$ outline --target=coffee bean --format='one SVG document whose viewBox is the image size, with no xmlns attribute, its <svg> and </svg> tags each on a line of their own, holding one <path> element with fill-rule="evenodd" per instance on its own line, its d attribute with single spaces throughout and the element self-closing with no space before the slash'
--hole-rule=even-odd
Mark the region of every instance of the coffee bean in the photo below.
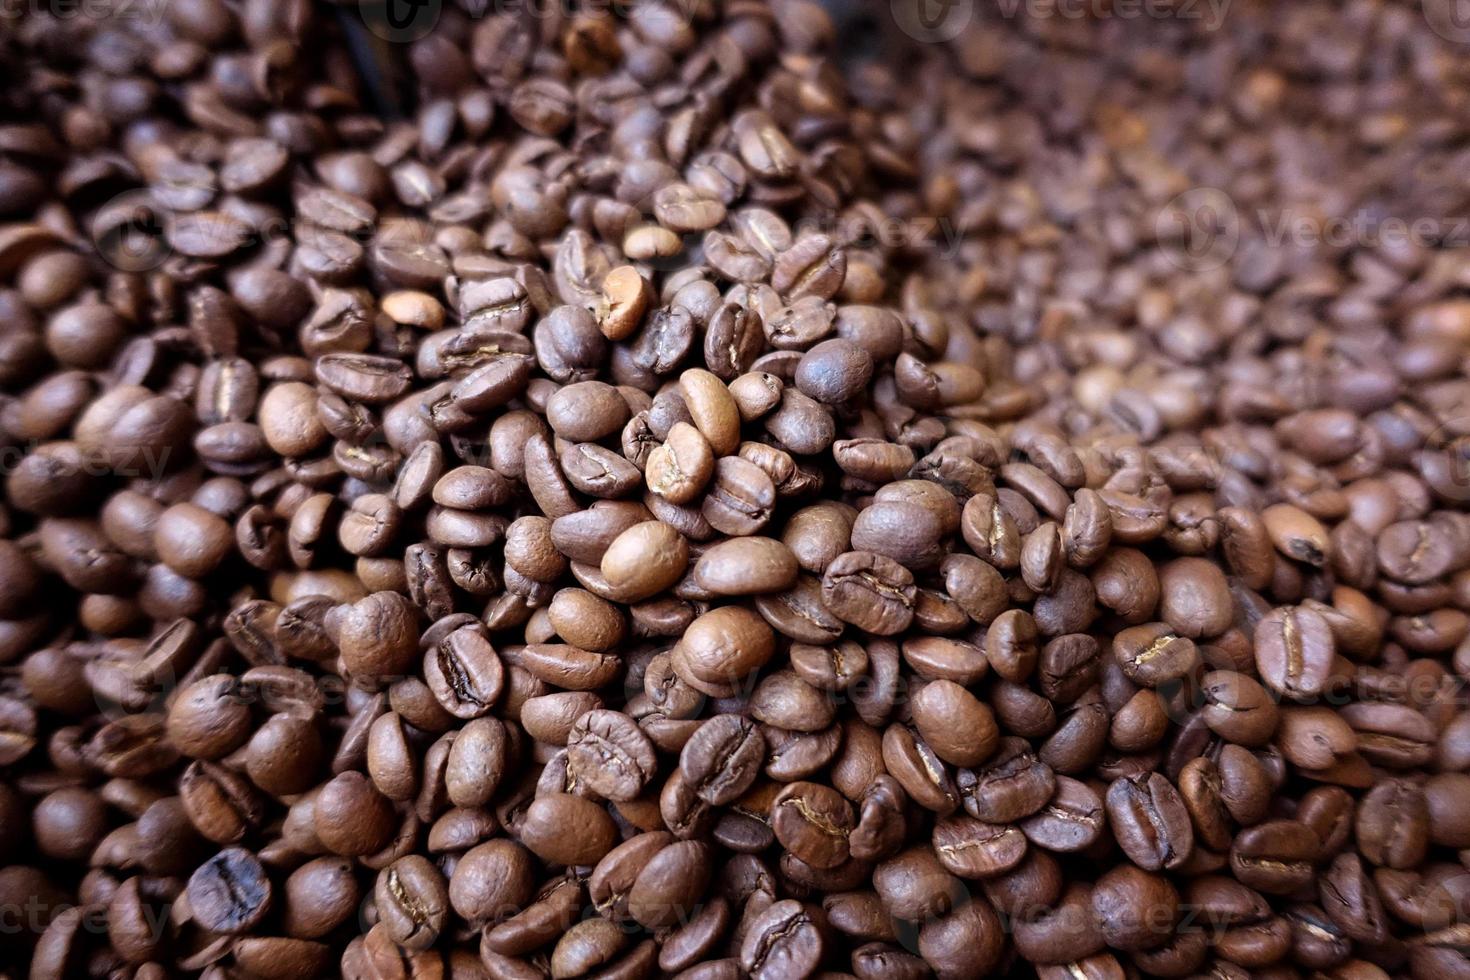
<svg viewBox="0 0 1470 980">
<path fill-rule="evenodd" d="M 416 612 L 403 595 L 391 592 L 380 592 L 359 600 L 342 614 L 338 628 L 338 644 L 345 663 L 353 673 L 368 676 L 399 675 L 408 669 L 417 648 Z"/>
<path fill-rule="evenodd" d="M 1143 686 L 1152 687 L 1180 678 L 1192 672 L 1198 662 L 1198 654 L 1194 643 L 1188 639 L 1178 635 L 1166 624 L 1159 623 L 1129 628 L 1118 633 L 1114 638 L 1113 652 L 1117 662 L 1129 679 Z"/>
<path fill-rule="evenodd" d="M 1346 853 L 1336 856 L 1327 872 L 1319 879 L 1319 892 L 1324 912 L 1345 934 L 1354 940 L 1366 943 L 1380 943 L 1387 930 L 1383 910 L 1378 891 L 1371 881 L 1358 855 Z"/>
<path fill-rule="evenodd" d="M 914 695 L 911 710 L 916 725 L 936 754 L 945 761 L 958 766 L 975 766 L 985 761 L 995 749 L 1000 737 L 992 712 L 964 688 L 950 680 L 939 679 L 925 685 Z"/>
<path fill-rule="evenodd" d="M 726 456 L 716 461 L 713 475 L 699 512 L 714 530 L 736 536 L 754 534 L 762 529 L 770 519 L 775 502 L 775 487 L 769 476 L 755 464 L 736 456 Z"/>
<path fill-rule="evenodd" d="M 785 544 L 770 538 L 752 536 L 731 539 L 707 549 L 695 564 L 694 579 L 714 596 L 736 596 L 781 591 L 795 584 L 799 568 L 794 556 Z"/>
<path fill-rule="evenodd" d="M 1216 671 L 1205 675 L 1201 683 L 1201 692 L 1205 702 L 1202 711 L 1203 720 L 1216 734 L 1238 744 L 1255 747 L 1266 744 L 1278 727 L 1279 712 L 1276 703 L 1262 686 L 1249 676 L 1229 671 Z"/>
<path fill-rule="evenodd" d="M 1055 793 L 1040 811 L 1020 822 L 1020 828 L 1033 844 L 1051 851 L 1066 852 L 1085 850 L 1098 839 L 1104 824 L 1103 800 L 1086 784 L 1065 776 L 1058 776 Z"/>
<path fill-rule="evenodd" d="M 677 531 L 665 523 L 651 520 L 627 529 L 611 541 L 601 560 L 602 576 L 614 593 L 613 597 L 626 601 L 646 599 L 671 586 L 684 574 L 687 564 L 687 542 Z"/>
<path fill-rule="evenodd" d="M 766 742 L 757 726 L 735 715 L 724 714 L 712 717 L 697 729 L 680 752 L 679 765 L 688 782 L 700 798 L 715 806 L 725 805 L 739 798 L 755 781 L 766 755 Z"/>
<path fill-rule="evenodd" d="M 990 878 L 1014 868 L 1025 857 L 1027 842 L 1025 835 L 1016 826 L 988 824 L 965 815 L 952 815 L 936 822 L 933 834 L 933 847 L 938 859 L 952 873 L 962 877 L 974 879 Z"/>
<path fill-rule="evenodd" d="M 781 976 L 807 976 L 816 970 L 825 950 L 822 933 L 818 923 L 802 904 L 789 898 L 772 904 L 748 923 L 740 949 L 739 966 L 752 977 L 765 980 Z"/>
<path fill-rule="evenodd" d="M 1301 509 L 1289 504 L 1280 504 L 1266 508 L 1260 515 L 1272 542 L 1283 555 L 1296 561 L 1319 566 L 1326 563 L 1329 547 L 1325 530 L 1315 518 Z"/>
<path fill-rule="evenodd" d="M 644 473 L 649 490 L 676 504 L 687 504 L 697 499 L 714 473 L 715 459 L 708 441 L 693 425 L 680 421 L 671 426 L 665 441 L 648 453 Z"/>
<path fill-rule="evenodd" d="M 656 770 L 657 757 L 653 746 L 631 718 L 624 714 L 608 710 L 592 710 L 580 717 L 568 735 L 568 765 L 580 782 L 607 799 L 626 802 L 637 797 Z"/>
<path fill-rule="evenodd" d="M 899 919 L 925 921 L 949 912 L 959 902 L 963 886 L 942 866 L 931 847 L 921 845 L 909 849 L 881 863 L 873 871 L 873 885 L 888 912 Z"/>
<path fill-rule="evenodd" d="M 673 655 L 673 667 L 683 679 L 699 690 L 712 689 L 737 683 L 764 665 L 774 653 L 774 636 L 770 628 L 756 615 L 741 607 L 722 606 L 705 613 L 688 626 Z"/>
<path fill-rule="evenodd" d="M 838 618 L 870 633 L 889 635 L 903 631 L 912 620 L 916 594 L 911 573 L 893 560 L 872 552 L 848 551 L 830 562 L 823 576 L 822 590 L 824 603 Z"/>
<path fill-rule="evenodd" d="M 884 733 L 882 744 L 883 764 L 913 800 L 921 806 L 941 814 L 953 812 L 960 803 L 955 783 L 942 762 L 930 747 L 905 725 L 891 725 Z"/>
<path fill-rule="evenodd" d="M 504 683 L 504 667 L 483 631 L 471 626 L 463 626 L 444 636 L 424 658 L 424 678 L 435 698 L 446 711 L 458 718 L 467 719 L 479 717 L 489 712 L 501 695 Z"/>
<path fill-rule="evenodd" d="M 1188 860 L 1193 848 L 1193 834 L 1189 815 L 1177 790 L 1158 772 L 1115 780 L 1108 788 L 1106 796 L 1107 813 L 1114 835 L 1123 851 L 1140 867 L 1150 871 L 1177 867 Z"/>
<path fill-rule="evenodd" d="M 448 896 L 453 910 L 466 922 L 485 922 L 499 919 L 519 910 L 529 902 L 535 891 L 534 859 L 527 849 L 514 841 L 502 838 L 485 842 L 466 852 L 455 865 L 449 879 Z"/>
<path fill-rule="evenodd" d="M 783 847 L 815 868 L 833 868 L 848 859 L 848 836 L 856 823 L 850 804 L 834 790 L 820 784 L 797 782 L 788 785 L 772 803 L 772 828 Z"/>
<path fill-rule="evenodd" d="M 1255 629 L 1256 662 L 1262 679 L 1273 691 L 1295 700 L 1307 700 L 1321 693 L 1326 685 L 1336 648 L 1330 629 L 1320 615 L 1307 609 L 1283 607 L 1272 611 L 1261 619 Z"/>
<path fill-rule="evenodd" d="M 919 935 L 919 950 L 926 961 L 933 965 L 937 976 L 955 978 L 971 968 L 985 973 L 995 968 L 1004 953 L 1004 939 L 1000 920 L 988 903 L 972 899 L 960 905 L 949 915 L 922 924 Z"/>
<path fill-rule="evenodd" d="M 1288 894 L 1310 883 L 1314 874 L 1313 865 L 1320 851 L 1320 841 L 1310 828 L 1294 820 L 1272 820 L 1243 830 L 1236 837 L 1231 847 L 1230 858 L 1232 871 L 1243 884 L 1271 894 Z"/>
<path fill-rule="evenodd" d="M 200 866 L 189 879 L 186 891 L 192 915 L 202 927 L 213 932 L 232 933 L 248 932 L 263 920 L 271 907 L 273 895 L 272 886 L 256 856 L 242 848 L 232 847 L 223 850 Z"/>
<path fill-rule="evenodd" d="M 1354 833 L 1363 856 L 1377 865 L 1400 869 L 1413 866 L 1422 861 L 1428 843 L 1429 819 L 1424 791 L 1419 787 L 1400 780 L 1390 780 L 1376 785 L 1362 798 L 1355 818 Z"/>
<path fill-rule="evenodd" d="M 989 823 L 1004 824 L 1013 823 L 1040 810 L 1055 792 L 1056 778 L 1051 769 L 1037 759 L 1024 739 L 1010 737 L 1001 739 L 999 748 L 983 768 L 975 770 L 960 769 L 957 783 L 966 811 L 976 818 Z"/>
<path fill-rule="evenodd" d="M 397 861 L 379 874 L 375 889 L 375 898 L 381 922 L 395 942 L 407 949 L 421 951 L 433 945 L 444 926 L 449 909 L 447 885 L 441 872 L 422 856 L 411 855 Z"/>
</svg>

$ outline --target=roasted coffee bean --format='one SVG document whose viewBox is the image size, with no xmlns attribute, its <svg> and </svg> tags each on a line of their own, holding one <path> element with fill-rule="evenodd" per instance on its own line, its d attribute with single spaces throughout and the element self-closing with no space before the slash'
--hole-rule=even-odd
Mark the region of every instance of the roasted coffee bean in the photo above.
<svg viewBox="0 0 1470 980">
<path fill-rule="evenodd" d="M 432 946 L 443 929 L 449 907 L 446 881 L 440 871 L 421 855 L 410 855 L 395 862 L 379 874 L 375 889 L 375 898 L 380 920 L 393 940 L 407 949 L 421 951 Z"/>
<path fill-rule="evenodd" d="M 752 536 L 732 539 L 708 548 L 694 566 L 694 579 L 708 592 L 715 596 L 738 596 L 781 591 L 795 584 L 798 572 L 797 560 L 785 544 L 770 538 Z"/>
<path fill-rule="evenodd" d="M 916 596 L 912 574 L 893 560 L 872 552 L 848 551 L 830 562 L 823 576 L 822 599 L 830 611 L 840 619 L 868 632 L 888 636 L 903 631 L 911 623 Z"/>
<path fill-rule="evenodd" d="M 837 792 L 821 784 L 797 782 L 788 785 L 771 803 L 771 824 L 777 838 L 785 849 L 817 869 L 834 868 L 849 858 L 848 838 L 855 824 L 851 805 Z"/>
<path fill-rule="evenodd" d="M 489 712 L 499 698 L 504 686 L 504 669 L 499 658 L 482 630 L 467 625 L 454 630 L 445 636 L 425 655 L 423 671 L 425 680 L 434 696 L 444 710 L 461 719 L 477 718 Z"/>
<path fill-rule="evenodd" d="M 1094 885 L 1091 895 L 1091 906 L 1104 940 L 1114 949 L 1129 951 L 1162 945 L 1174 930 L 1180 897 L 1171 882 L 1163 876 L 1146 872 L 1129 865 L 1121 865 L 1102 875 Z"/>
<path fill-rule="evenodd" d="M 272 885 L 255 854 L 240 848 L 226 848 L 200 866 L 189 878 L 187 892 L 191 914 L 202 927 L 212 932 L 231 933 L 246 933 L 262 921 L 270 909 L 273 897 Z"/>
<path fill-rule="evenodd" d="M 757 533 L 769 522 L 775 503 L 775 487 L 769 476 L 755 464 L 737 456 L 727 456 L 717 460 L 711 482 L 706 491 L 700 512 L 709 525 L 722 533 L 739 536 Z"/>
<path fill-rule="evenodd" d="M 1109 823 L 1120 846 L 1129 857 L 1142 868 L 1155 871 L 1166 868 L 1175 868 L 1187 861 L 1193 849 L 1193 833 L 1189 815 L 1177 789 L 1160 773 L 1146 773 L 1115 780 L 1107 789 L 1106 802 Z"/>
<path fill-rule="evenodd" d="M 1187 638 L 1178 635 L 1166 624 L 1159 623 L 1129 628 L 1117 633 L 1113 642 L 1114 656 L 1126 676 L 1137 684 L 1148 687 L 1154 687 L 1190 674 L 1198 663 L 1198 654 L 1194 643 Z"/>
<path fill-rule="evenodd" d="M 1086 784 L 1065 776 L 1058 776 L 1056 789 L 1050 801 L 1039 811 L 1021 821 L 1020 828 L 1034 845 L 1056 852 L 1070 852 L 1084 850 L 1096 842 L 1104 827 L 1104 809 L 1102 799 Z"/>
<path fill-rule="evenodd" d="M 990 878 L 1010 870 L 1020 863 L 1027 851 L 1027 839 L 1017 826 L 987 824 L 966 815 L 953 815 L 936 821 L 932 842 L 937 857 L 950 872 L 964 878 L 979 879 Z"/>
<path fill-rule="evenodd" d="M 739 967 L 752 977 L 764 980 L 790 976 L 808 976 L 814 972 L 822 959 L 825 949 L 820 923 L 800 902 L 786 899 L 771 904 L 748 923 L 740 948 Z"/>
<path fill-rule="evenodd" d="M 1090 886 L 1077 881 L 1067 888 L 1053 907 L 1029 909 L 1023 919 L 1016 923 L 1014 939 L 1019 952 L 1033 962 L 1066 962 L 1080 960 L 1100 952 L 1105 948 L 1106 940 L 1101 931 L 1101 926 L 1092 910 Z"/>
<path fill-rule="evenodd" d="M 956 766 L 974 766 L 986 761 L 999 743 L 999 732 L 990 709 L 957 683 L 940 678 L 925 685 L 915 693 L 910 709 L 916 725 L 927 743 L 942 760 Z"/>
<path fill-rule="evenodd" d="M 1024 739 L 1009 737 L 1002 739 L 996 752 L 983 768 L 975 770 L 963 769 L 958 773 L 957 783 L 966 811 L 976 818 L 989 823 L 1004 824 L 1013 823 L 1039 811 L 1055 793 L 1056 777 L 1052 770 L 1037 759 Z"/>
<path fill-rule="evenodd" d="M 1217 671 L 1204 675 L 1200 689 L 1204 704 L 1201 714 L 1206 724 L 1218 735 L 1238 744 L 1253 747 L 1264 745 L 1276 731 L 1279 719 L 1279 709 L 1269 693 L 1256 681 L 1247 675 L 1230 671 Z"/>
<path fill-rule="evenodd" d="M 611 849 L 616 839 L 616 827 L 606 810 L 598 804 L 584 798 L 564 793 L 550 793 L 536 798 L 526 810 L 519 829 L 521 842 L 540 858 L 554 864 L 577 865 L 593 865 Z"/>
<path fill-rule="evenodd" d="M 687 541 L 674 528 L 660 521 L 649 521 L 627 529 L 611 541 L 601 560 L 601 573 L 613 595 L 608 597 L 629 602 L 650 598 L 673 584 L 687 571 Z"/>
<path fill-rule="evenodd" d="M 1422 788 L 1401 780 L 1393 779 L 1375 785 L 1361 800 L 1355 817 L 1354 836 L 1364 857 L 1376 865 L 1399 869 L 1411 867 L 1422 862 L 1429 842 L 1429 817 L 1425 793 Z"/>
<path fill-rule="evenodd" d="M 1322 693 L 1328 679 L 1336 649 L 1330 629 L 1320 615 L 1305 608 L 1284 608 L 1275 610 L 1261 618 L 1255 629 L 1256 663 L 1261 677 L 1272 690 L 1294 700 L 1307 700 Z"/>
<path fill-rule="evenodd" d="M 739 606 L 721 606 L 695 619 L 685 630 L 683 638 L 673 652 L 672 660 L 675 671 L 696 689 L 718 694 L 715 689 L 738 683 L 763 666 L 774 654 L 775 642 L 773 631 L 758 616 Z"/>
<path fill-rule="evenodd" d="M 700 726 L 683 746 L 678 762 L 688 782 L 700 798 L 715 806 L 725 805 L 739 798 L 755 782 L 766 755 L 766 743 L 759 728 L 748 720 L 735 715 L 726 714 L 714 716 Z"/>
<path fill-rule="evenodd" d="M 600 709 L 587 712 L 576 721 L 567 738 L 567 765 L 578 781 L 606 799 L 627 802 L 637 797 L 656 771 L 657 759 L 654 747 L 632 719 L 621 712 Z"/>
<path fill-rule="evenodd" d="M 450 875 L 448 894 L 451 906 L 457 914 L 467 922 L 482 922 L 501 918 L 520 910 L 533 896 L 535 888 L 533 875 L 534 859 L 526 848 L 513 841 L 502 838 L 488 841 L 473 848 L 461 856 Z"/>
<path fill-rule="evenodd" d="M 690 423 L 677 420 L 669 430 L 665 442 L 649 451 L 644 468 L 644 474 L 649 490 L 674 504 L 688 504 L 697 499 L 708 483 L 715 470 L 715 455 L 706 437 Z"/>
<path fill-rule="evenodd" d="M 1313 866 L 1320 852 L 1321 844 L 1315 833 L 1302 823 L 1291 820 L 1272 820 L 1242 830 L 1233 841 L 1230 853 L 1230 866 L 1235 876 L 1244 884 L 1268 894 L 1290 894 L 1310 883 L 1314 874 Z"/>
</svg>

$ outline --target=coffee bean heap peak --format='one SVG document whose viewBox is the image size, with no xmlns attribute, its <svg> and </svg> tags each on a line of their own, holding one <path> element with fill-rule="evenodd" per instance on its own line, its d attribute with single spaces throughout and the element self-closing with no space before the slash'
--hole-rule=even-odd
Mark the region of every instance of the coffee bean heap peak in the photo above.
<svg viewBox="0 0 1470 980">
<path fill-rule="evenodd" d="M 410 31 L 359 6 L 288 0 L 174 0 L 0 14 L 0 595 L 0 976 L 89 977 L 803 980 L 1470 977 L 1470 408 L 1470 280 L 1462 225 L 1470 52 L 1435 11 L 1373 1 L 1230 4 L 1216 21 L 1170 13 L 986 16 L 947 40 L 842 59 L 851 33 L 810 0 L 640 0 L 624 4 L 418 4 Z M 353 57 L 375 46 L 387 60 L 368 78 Z"/>
</svg>

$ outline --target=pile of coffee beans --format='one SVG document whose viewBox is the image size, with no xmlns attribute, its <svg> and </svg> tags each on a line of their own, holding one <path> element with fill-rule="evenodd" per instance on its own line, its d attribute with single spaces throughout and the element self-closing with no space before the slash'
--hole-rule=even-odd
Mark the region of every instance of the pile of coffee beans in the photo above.
<svg viewBox="0 0 1470 980">
<path fill-rule="evenodd" d="M 312 4 L 306 0 L 39 0 L 0 14 L 0 978 L 807 980 L 1470 977 L 1470 194 L 1470 43 L 1433 3 L 973 4 L 894 0 L 833 16 L 813 0 L 653 0 L 517 3 Z"/>
</svg>

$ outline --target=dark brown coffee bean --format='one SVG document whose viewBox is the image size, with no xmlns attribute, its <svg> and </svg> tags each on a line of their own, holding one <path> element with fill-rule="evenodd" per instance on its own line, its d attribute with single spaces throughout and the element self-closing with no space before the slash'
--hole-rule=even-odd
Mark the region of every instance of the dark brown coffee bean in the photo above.
<svg viewBox="0 0 1470 980">
<path fill-rule="evenodd" d="M 708 548 L 694 566 L 695 580 L 710 593 L 717 596 L 735 596 L 782 591 L 792 586 L 797 578 L 798 566 L 794 556 L 786 545 L 774 539 L 754 536 L 731 539 Z"/>
<path fill-rule="evenodd" d="M 838 556 L 828 566 L 824 574 L 822 589 L 824 603 L 838 618 L 870 633 L 881 635 L 891 635 L 906 629 L 912 619 L 916 595 L 911 574 L 899 564 L 881 555 L 862 551 L 850 551 Z"/>
<path fill-rule="evenodd" d="M 1130 865 L 1124 865 L 1111 870 L 1099 878 L 1092 891 L 1091 903 L 1101 933 L 1110 947 L 1122 950 L 1133 950 L 1158 946 L 1173 932 L 1180 897 L 1173 885 L 1163 876 L 1148 873 Z"/>
<path fill-rule="evenodd" d="M 1084 850 L 1092 845 L 1099 837 L 1104 825 L 1103 800 L 1086 784 L 1065 776 L 1058 776 L 1056 789 L 1051 799 L 1040 811 L 1021 821 L 1020 828 L 1034 845 L 1056 852 L 1070 852 Z"/>
<path fill-rule="evenodd" d="M 983 768 L 975 770 L 961 769 L 958 775 L 957 783 L 966 811 L 976 818 L 988 823 L 1005 824 L 1013 823 L 1039 811 L 1055 793 L 1056 777 L 1050 768 L 1037 759 L 1024 739 L 1008 737 L 1002 739 L 994 756 Z"/>
<path fill-rule="evenodd" d="M 240 848 L 226 848 L 200 866 L 189 879 L 187 889 L 190 911 L 197 922 L 208 931 L 227 933 L 246 933 L 261 922 L 270 910 L 273 895 L 271 883 L 255 855 Z"/>
<path fill-rule="evenodd" d="M 855 824 L 851 805 L 837 792 L 821 784 L 799 782 L 788 785 L 772 803 L 772 828 L 783 847 L 817 869 L 834 868 L 849 858 L 848 837 Z"/>
<path fill-rule="evenodd" d="M 1326 685 L 1336 648 L 1330 629 L 1320 615 L 1306 608 L 1287 608 L 1274 610 L 1260 620 L 1255 629 L 1256 663 L 1262 679 L 1273 691 L 1295 700 L 1307 700 L 1321 693 Z"/>
<path fill-rule="evenodd" d="M 1090 886 L 1077 881 L 1067 888 L 1053 908 L 1032 908 L 1016 925 L 1014 938 L 1018 951 L 1030 961 L 1061 963 L 1080 960 L 1102 951 L 1107 944 L 1092 908 Z"/>
<path fill-rule="evenodd" d="M 699 797 L 714 806 L 726 805 L 741 796 L 755 782 L 766 755 L 766 743 L 758 727 L 740 716 L 726 714 L 716 716 L 703 723 L 684 746 L 680 754 L 680 768 Z"/>
<path fill-rule="evenodd" d="M 593 710 L 579 718 L 568 736 L 568 766 L 580 782 L 605 798 L 618 801 L 632 800 L 640 794 L 644 786 L 655 774 L 657 762 L 654 748 L 635 722 L 625 714 L 608 710 Z"/>
<path fill-rule="evenodd" d="M 1197 649 L 1192 641 L 1175 633 L 1172 628 L 1162 623 L 1134 627 L 1121 631 L 1113 639 L 1113 653 L 1119 665 L 1130 680 L 1147 687 L 1154 687 L 1190 674 L 1198 663 Z"/>
<path fill-rule="evenodd" d="M 519 830 L 522 843 L 540 858 L 551 863 L 571 865 L 593 865 L 612 848 L 616 838 L 616 828 L 606 810 L 598 804 L 584 798 L 562 793 L 539 796 L 527 809 Z"/>
<path fill-rule="evenodd" d="M 626 602 L 650 598 L 673 584 L 686 572 L 688 548 L 685 539 L 673 528 L 664 522 L 650 521 L 628 528 L 611 541 L 601 559 L 602 576 L 613 591 L 612 597 Z"/>
<path fill-rule="evenodd" d="M 925 685 L 914 695 L 911 708 L 915 723 L 925 740 L 943 761 L 959 766 L 975 766 L 985 761 L 996 748 L 1000 736 L 991 711 L 960 685 L 942 678 Z"/>
<path fill-rule="evenodd" d="M 396 862 L 379 874 L 375 890 L 375 898 L 381 922 L 395 942 L 408 949 L 421 951 L 432 946 L 443 929 L 448 911 L 448 895 L 446 882 L 441 872 L 422 856 L 411 855 Z"/>
<path fill-rule="evenodd" d="M 775 502 L 775 487 L 768 475 L 754 464 L 739 457 L 728 456 L 717 460 L 712 480 L 701 507 L 701 513 L 711 526 L 722 533 L 739 536 L 753 534 L 761 530 L 770 519 Z"/>
<path fill-rule="evenodd" d="M 1319 882 L 1319 893 L 1325 914 L 1349 937 L 1359 942 L 1374 944 L 1382 942 L 1387 926 L 1377 888 L 1368 875 L 1358 855 L 1346 853 L 1337 856 Z"/>
<path fill-rule="evenodd" d="M 1309 884 L 1314 874 L 1313 865 L 1320 851 L 1321 844 L 1315 833 L 1299 822 L 1290 820 L 1272 820 L 1243 830 L 1236 837 L 1231 847 L 1230 860 L 1232 872 L 1244 884 L 1270 894 L 1289 894 Z"/>
<path fill-rule="evenodd" d="M 1116 780 L 1108 788 L 1106 799 L 1109 821 L 1119 845 L 1135 863 L 1146 870 L 1157 870 L 1177 867 L 1187 861 L 1193 849 L 1193 833 L 1189 815 L 1178 792 L 1161 773 L 1151 773 Z"/>
<path fill-rule="evenodd" d="M 1201 690 L 1205 703 L 1202 713 L 1203 720 L 1216 734 L 1238 744 L 1254 747 L 1266 744 L 1278 727 L 1279 711 L 1275 702 L 1264 688 L 1250 676 L 1230 671 L 1217 671 L 1206 674 L 1201 683 Z"/>
<path fill-rule="evenodd" d="M 458 718 L 467 719 L 480 717 L 488 713 L 499 699 L 504 687 L 504 667 L 483 631 L 472 626 L 462 626 L 443 637 L 424 657 L 424 678 L 435 698 L 446 711 Z"/>
<path fill-rule="evenodd" d="M 938 860 L 952 873 L 965 878 L 977 879 L 990 878 L 1010 870 L 1020 863 L 1027 851 L 1027 838 L 1017 826 L 987 824 L 966 815 L 953 815 L 936 821 L 932 842 Z"/>
<path fill-rule="evenodd" d="M 1292 560 L 1318 566 L 1325 564 L 1329 547 L 1325 530 L 1315 518 L 1299 508 L 1289 504 L 1278 504 L 1267 508 L 1262 512 L 1261 517 L 1270 538 L 1280 552 Z"/>
<path fill-rule="evenodd" d="M 501 838 L 485 842 L 471 849 L 460 858 L 450 876 L 448 891 L 449 900 L 455 912 L 467 922 L 486 922 L 503 918 L 518 911 L 528 903 L 535 892 L 534 859 L 527 849 L 514 841 Z"/>
<path fill-rule="evenodd" d="M 802 904 L 794 900 L 786 899 L 772 904 L 750 921 L 741 944 L 739 967 L 756 980 L 774 980 L 778 977 L 806 977 L 815 972 L 824 954 L 825 948 L 820 927 Z"/>
<path fill-rule="evenodd" d="M 755 614 L 739 606 L 723 606 L 709 611 L 691 623 L 673 654 L 673 666 L 682 678 L 698 690 L 713 689 L 736 684 L 764 665 L 774 653 L 775 641 L 771 628 Z"/>
<path fill-rule="evenodd" d="M 1429 821 L 1425 792 L 1418 786 L 1396 779 L 1378 783 L 1361 799 L 1355 819 L 1354 834 L 1362 855 L 1376 865 L 1399 869 L 1409 868 L 1422 861 L 1429 843 Z"/>
</svg>

